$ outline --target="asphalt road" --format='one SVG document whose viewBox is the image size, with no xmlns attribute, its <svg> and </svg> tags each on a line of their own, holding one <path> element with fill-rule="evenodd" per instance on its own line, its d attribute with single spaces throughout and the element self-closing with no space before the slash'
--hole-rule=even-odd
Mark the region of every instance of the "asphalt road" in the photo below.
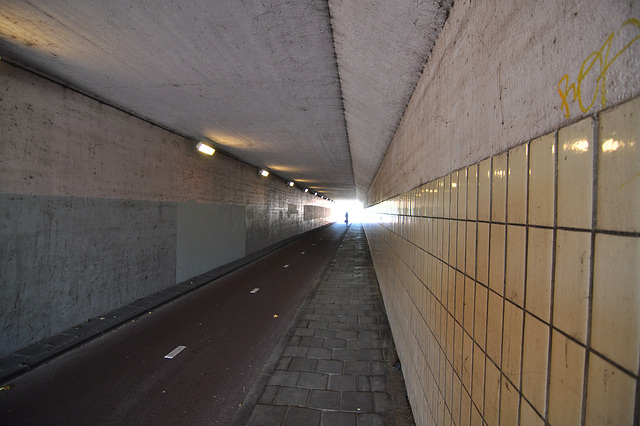
<svg viewBox="0 0 640 426">
<path fill-rule="evenodd" d="M 335 224 L 310 234 L 206 286 L 139 318 L 12 381 L 10 390 L 0 391 L 0 424 L 5 425 L 184 425 L 225 425 L 229 423 L 260 373 L 275 346 L 286 331 L 305 298 L 338 248 L 346 229 L 345 224 Z M 164 357 L 178 346 L 186 347 L 171 360 Z"/>
</svg>

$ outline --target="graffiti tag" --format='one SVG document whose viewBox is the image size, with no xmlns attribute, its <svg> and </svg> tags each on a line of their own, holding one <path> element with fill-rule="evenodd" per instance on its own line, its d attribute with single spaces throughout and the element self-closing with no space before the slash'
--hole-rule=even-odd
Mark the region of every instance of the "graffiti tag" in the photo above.
<svg viewBox="0 0 640 426">
<path fill-rule="evenodd" d="M 562 77 L 557 87 L 558 92 L 562 101 L 562 108 L 565 112 L 566 119 L 570 117 L 570 113 L 568 100 L 577 101 L 582 112 L 586 112 L 594 105 L 599 93 L 600 95 L 602 108 L 606 106 L 607 99 L 606 94 L 606 75 L 609 68 L 619 56 L 640 38 L 640 34 L 637 35 L 623 47 L 610 59 L 610 52 L 616 33 L 612 32 L 608 36 L 600 49 L 591 53 L 584 61 L 581 66 L 575 82 L 570 84 L 570 78 L 567 73 Z M 593 92 L 590 99 L 586 99 L 591 102 L 587 105 L 583 102 L 583 88 L 582 83 L 589 74 L 598 71 Z M 622 24 L 618 32 L 629 25 L 640 31 L 640 21 L 634 18 L 630 18 Z"/>
</svg>

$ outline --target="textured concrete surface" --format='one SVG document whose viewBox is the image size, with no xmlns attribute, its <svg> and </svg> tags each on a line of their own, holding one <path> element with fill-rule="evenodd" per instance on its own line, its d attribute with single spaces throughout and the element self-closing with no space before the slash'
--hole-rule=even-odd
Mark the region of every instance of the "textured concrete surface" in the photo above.
<svg viewBox="0 0 640 426">
<path fill-rule="evenodd" d="M 568 2 L 547 1 L 535 2 L 507 0 L 495 2 L 456 1 L 415 90 L 409 105 L 367 196 L 367 204 L 374 204 L 492 155 L 547 133 L 587 115 L 618 104 L 640 94 L 640 22 L 640 2 L 621 0 L 576 0 Z M 567 104 L 565 108 L 559 90 L 566 96 Z M 578 93 L 580 100 L 572 98 Z"/>
<path fill-rule="evenodd" d="M 394 1 L 380 0 L 363 2 L 344 0 L 329 0 L 336 52 L 343 96 L 345 112 L 356 190 L 359 199 L 364 199 L 402 116 L 447 16 L 453 0 L 437 1 Z"/>
<path fill-rule="evenodd" d="M 366 8 L 354 1 L 332 1 L 244 0 L 240 2 L 220 2 L 192 1 L 187 5 L 165 0 L 151 4 L 114 1 L 98 5 L 77 1 L 6 2 L 0 6 L 0 56 L 52 76 L 126 110 L 194 139 L 211 139 L 217 147 L 253 165 L 267 167 L 281 176 L 338 199 L 364 195 L 386 150 L 440 29 L 452 0 L 404 0 L 367 2 Z"/>
<path fill-rule="evenodd" d="M 195 139 L 206 138 L 214 141 L 219 148 L 253 165 L 266 167 L 288 179 L 299 180 L 316 189 L 325 188 L 335 194 L 349 198 L 354 195 L 353 178 L 328 6 L 325 0 L 294 2 L 279 0 L 265 1 L 250 0 L 239 2 L 194 2 L 184 5 L 171 1 L 150 4 L 121 1 L 98 4 L 80 2 L 4 3 L 0 8 L 3 18 L 0 24 L 0 53 L 3 59 L 18 61 L 84 90 L 138 115 Z"/>
<path fill-rule="evenodd" d="M 121 200 L 57 197 L 17 196 L 0 194 L 0 209 L 2 216 L 0 223 L 0 272 L 2 279 L 0 302 L 0 357 L 102 313 L 169 286 L 175 284 L 176 234 L 176 205 L 169 203 Z"/>
<path fill-rule="evenodd" d="M 412 425 L 413 420 L 387 319 L 362 225 L 353 223 L 321 278 L 317 288 L 303 307 L 299 317 L 283 339 L 273 357 L 274 364 L 256 384 L 255 397 L 247 400 L 234 419 L 235 425 L 372 425 L 379 424 Z"/>
<path fill-rule="evenodd" d="M 287 203 L 296 203 L 300 211 L 305 204 L 329 205 L 326 201 L 308 194 L 303 194 L 299 188 L 290 188 L 280 179 L 258 177 L 256 168 L 218 153 L 211 157 L 197 153 L 193 142 L 135 117 L 30 73 L 0 61 L 0 125 L 2 142 L 0 146 L 2 193 L 184 202 L 193 201 L 203 203 L 245 205 L 268 205 L 287 210 Z"/>
</svg>

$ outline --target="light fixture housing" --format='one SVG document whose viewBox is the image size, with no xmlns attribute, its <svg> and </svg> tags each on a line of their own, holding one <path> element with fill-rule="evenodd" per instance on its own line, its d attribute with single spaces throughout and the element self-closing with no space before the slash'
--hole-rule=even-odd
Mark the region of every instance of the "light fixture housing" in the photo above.
<svg viewBox="0 0 640 426">
<path fill-rule="evenodd" d="M 268 171 L 265 169 L 260 169 L 258 173 L 259 173 L 260 176 L 267 177 L 269 176 L 269 171 Z"/>
<path fill-rule="evenodd" d="M 200 152 L 210 156 L 214 154 L 215 150 L 214 148 L 202 142 L 198 142 L 196 146 L 197 150 Z"/>
</svg>

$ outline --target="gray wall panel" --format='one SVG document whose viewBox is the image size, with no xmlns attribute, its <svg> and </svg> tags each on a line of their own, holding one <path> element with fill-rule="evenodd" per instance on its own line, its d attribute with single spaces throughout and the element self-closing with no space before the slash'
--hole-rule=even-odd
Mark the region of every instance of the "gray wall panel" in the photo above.
<svg viewBox="0 0 640 426">
<path fill-rule="evenodd" d="M 176 281 L 180 282 L 245 256 L 246 223 L 245 218 L 245 206 L 203 204 L 191 202 L 177 204 L 177 252 Z"/>
</svg>

